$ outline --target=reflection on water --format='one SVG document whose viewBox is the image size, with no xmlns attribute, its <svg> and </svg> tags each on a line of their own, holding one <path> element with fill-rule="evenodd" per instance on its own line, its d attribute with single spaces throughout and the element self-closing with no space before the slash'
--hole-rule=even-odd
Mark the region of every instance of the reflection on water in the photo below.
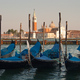
<svg viewBox="0 0 80 80">
<path fill-rule="evenodd" d="M 66 76 L 65 74 L 66 80 L 73 80 L 71 79 L 76 80 L 80 80 L 80 71 L 70 71 L 66 72 Z"/>
<path fill-rule="evenodd" d="M 64 63 L 61 68 L 60 70 L 58 66 L 56 68 L 50 69 L 39 69 L 35 68 L 23 69 L 12 69 L 8 70 L 2 69 L 0 71 L 0 80 L 80 80 L 80 71 L 74 71 L 76 72 L 72 71 L 74 72 L 66 71 Z M 77 51 L 77 49 L 78 45 L 68 45 L 68 49 L 67 47 L 68 51 L 66 52 L 70 53 L 69 52 L 75 55 L 76 55 Z M 53 45 L 47 45 L 46 47 L 46 44 L 44 48 L 46 49 L 44 50 L 49 49 L 53 47 Z M 28 47 L 26 45 L 22 45 L 22 49 L 21 50 L 25 49 Z M 19 45 L 16 45 L 16 49 L 14 49 L 19 51 Z M 9 46 L 7 45 L 2 45 L 1 48 Z M 63 47 L 65 51 L 65 46 L 63 46 Z M 14 51 L 13 55 L 16 55 L 14 53 L 16 52 Z M 29 46 L 31 47 L 34 45 Z"/>
<path fill-rule="evenodd" d="M 5 71 L 5 69 L 1 69 L 0 72 L 0 76 L 2 76 L 2 75 Z"/>
<path fill-rule="evenodd" d="M 18 74 L 22 71 L 20 70 L 14 69 L 16 70 L 12 69 L 14 70 L 11 69 L 9 70 L 5 70 L 1 77 L 0 76 L 0 80 L 14 80 L 12 79 L 14 75 Z"/>
<path fill-rule="evenodd" d="M 45 78 L 45 80 L 49 79 L 53 79 L 51 78 L 54 77 L 54 74 L 51 73 L 55 72 L 55 69 L 37 69 L 35 73 L 36 73 L 34 77 L 34 80 L 38 80 L 36 79 L 40 80 L 44 80 Z"/>
</svg>

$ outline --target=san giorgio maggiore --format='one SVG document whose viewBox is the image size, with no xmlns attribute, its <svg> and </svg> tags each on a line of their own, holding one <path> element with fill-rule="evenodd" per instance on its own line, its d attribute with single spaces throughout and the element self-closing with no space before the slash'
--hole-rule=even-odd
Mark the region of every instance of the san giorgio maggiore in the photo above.
<svg viewBox="0 0 80 80">
<path fill-rule="evenodd" d="M 30 36 L 32 37 L 30 38 L 39 38 L 37 39 L 43 38 L 43 29 L 45 33 L 44 32 L 44 37 L 47 38 L 59 38 L 59 27 L 56 27 L 54 23 L 53 22 L 52 20 L 49 26 L 45 25 L 43 28 L 43 24 L 40 29 L 37 30 L 37 18 L 35 14 L 35 9 L 33 15 L 33 16 L 32 20 L 33 18 L 32 23 L 33 23 L 32 26 L 32 31 Z M 61 26 L 61 38 L 65 38 L 65 27 L 63 26 Z M 26 35 L 28 37 L 29 32 L 27 32 Z"/>
</svg>

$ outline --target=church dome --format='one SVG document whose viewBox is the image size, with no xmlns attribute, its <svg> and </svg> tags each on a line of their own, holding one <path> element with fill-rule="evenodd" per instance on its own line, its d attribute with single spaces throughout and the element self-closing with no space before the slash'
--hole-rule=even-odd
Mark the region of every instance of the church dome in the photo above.
<svg viewBox="0 0 80 80">
<path fill-rule="evenodd" d="M 52 21 L 49 27 L 54 28 L 55 26 L 56 25 L 52 22 L 54 21 Z"/>
</svg>

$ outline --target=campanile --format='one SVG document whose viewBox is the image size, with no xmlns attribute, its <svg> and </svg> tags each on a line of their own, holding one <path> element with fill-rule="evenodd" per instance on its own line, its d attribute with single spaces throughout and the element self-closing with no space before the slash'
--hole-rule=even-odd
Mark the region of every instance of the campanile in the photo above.
<svg viewBox="0 0 80 80">
<path fill-rule="evenodd" d="M 35 14 L 35 10 L 34 10 L 32 23 L 33 23 L 32 31 L 35 32 L 37 31 L 37 19 Z"/>
</svg>

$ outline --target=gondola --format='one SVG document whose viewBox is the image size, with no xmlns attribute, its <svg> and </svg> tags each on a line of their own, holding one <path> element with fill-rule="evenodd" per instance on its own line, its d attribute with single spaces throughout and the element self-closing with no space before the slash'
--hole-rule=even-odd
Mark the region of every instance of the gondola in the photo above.
<svg viewBox="0 0 80 80">
<path fill-rule="evenodd" d="M 1 49 L 1 58 L 6 58 L 11 57 L 15 48 L 15 41 L 12 40 L 11 44 L 6 48 Z"/>
<path fill-rule="evenodd" d="M 7 58 L 1 58 L 0 61 L 0 69 L 14 69 L 25 68 L 29 66 L 28 64 L 28 60 L 27 59 L 23 59 L 16 57 L 11 57 Z"/>
<path fill-rule="evenodd" d="M 26 49 L 24 49 L 21 53 L 17 54 L 19 53 L 15 52 L 15 56 L 7 58 L 0 58 L 0 69 L 14 69 L 25 68 L 30 67 L 29 60 L 28 62 L 28 57 L 25 56 L 28 54 L 28 50 Z M 41 47 L 41 46 L 40 42 L 37 41 L 37 42 L 30 50 L 35 57 L 39 52 Z"/>
<path fill-rule="evenodd" d="M 68 72 L 69 71 L 80 70 L 80 59 L 76 57 L 73 57 L 69 58 L 65 58 L 65 66 Z"/>
<path fill-rule="evenodd" d="M 48 68 L 52 68 L 58 65 L 59 57 L 59 44 L 57 43 L 55 43 L 52 49 L 49 49 L 43 52 L 43 55 L 42 53 L 40 57 L 34 57 L 31 62 L 33 67 L 36 68 L 45 68 L 43 69 Z"/>
<path fill-rule="evenodd" d="M 80 55 L 79 54 L 75 57 L 71 55 L 71 54 L 70 52 L 68 58 L 64 57 L 65 62 L 65 66 L 68 72 L 69 71 L 80 70 Z M 76 49 L 80 51 L 80 46 Z"/>
</svg>

